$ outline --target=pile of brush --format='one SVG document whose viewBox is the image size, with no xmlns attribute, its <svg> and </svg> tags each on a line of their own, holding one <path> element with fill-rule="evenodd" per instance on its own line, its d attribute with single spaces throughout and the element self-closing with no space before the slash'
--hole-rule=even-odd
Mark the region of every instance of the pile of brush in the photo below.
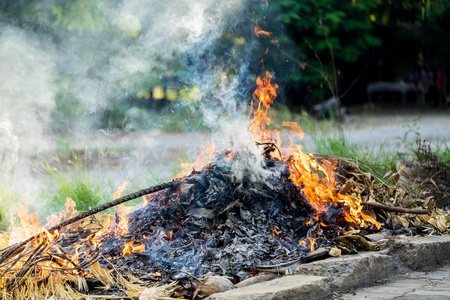
<svg viewBox="0 0 450 300">
<path fill-rule="evenodd" d="M 104 206 L 80 215 L 74 212 L 74 203 L 58 220 L 65 222 L 51 226 L 48 231 L 1 250 L 0 260 L 2 295 L 4 300 L 48 294 L 64 298 L 82 299 L 88 295 L 110 295 L 134 297 L 146 287 L 153 286 L 155 282 L 167 284 L 157 288 L 161 296 L 194 296 L 195 283 L 187 293 L 185 288 L 175 287 L 175 282 L 188 283 L 193 278 L 207 278 L 211 275 L 219 275 L 236 283 L 262 270 L 267 271 L 294 263 L 303 263 L 316 258 L 354 253 L 359 249 L 374 250 L 380 249 L 380 245 L 365 236 L 378 230 L 371 225 L 360 228 L 357 224 L 343 222 L 346 208 L 331 202 L 326 212 L 319 214 L 308 201 L 301 187 L 294 185 L 286 163 L 271 156 L 275 145 L 265 145 L 263 156 L 259 156 L 244 148 L 239 151 L 216 153 L 214 160 L 203 168 L 173 182 L 150 188 L 118 199 L 110 203 L 108 207 L 145 195 L 145 205 L 126 216 L 129 231 L 125 234 L 117 234 L 119 217 L 109 226 L 92 217 Z M 350 194 L 363 200 L 365 212 L 381 223 L 384 229 L 394 233 L 423 234 L 446 233 L 450 225 L 448 212 L 436 208 L 432 198 L 418 199 L 411 187 L 400 180 L 404 174 L 404 169 L 393 170 L 379 177 L 369 167 L 345 158 L 316 155 L 316 160 L 336 160 L 336 194 Z M 313 237 L 315 241 L 306 247 L 298 242 Z M 308 252 L 320 246 L 320 251 Z"/>
</svg>

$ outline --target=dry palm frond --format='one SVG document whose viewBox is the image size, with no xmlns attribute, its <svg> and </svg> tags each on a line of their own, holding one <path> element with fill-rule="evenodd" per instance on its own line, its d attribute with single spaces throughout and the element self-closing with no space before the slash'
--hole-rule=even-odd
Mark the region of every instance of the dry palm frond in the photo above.
<svg viewBox="0 0 450 300">
<path fill-rule="evenodd" d="M 386 224 L 393 227 L 400 226 L 404 228 L 413 227 L 422 227 L 421 231 L 427 235 L 445 234 L 450 231 L 450 212 L 436 208 L 436 203 L 432 197 L 426 195 L 420 185 L 418 187 L 405 171 L 403 166 L 392 167 L 386 174 L 382 175 L 368 165 L 356 160 L 336 156 L 319 154 L 312 154 L 319 159 L 330 159 L 340 162 L 339 167 L 343 167 L 343 172 L 336 172 L 337 180 L 341 186 L 337 193 L 348 193 L 360 198 L 367 209 L 371 210 L 376 209 L 386 218 Z M 396 216 L 391 216 L 389 212 L 395 211 Z M 419 213 L 423 215 L 420 216 L 414 215 Z"/>
</svg>

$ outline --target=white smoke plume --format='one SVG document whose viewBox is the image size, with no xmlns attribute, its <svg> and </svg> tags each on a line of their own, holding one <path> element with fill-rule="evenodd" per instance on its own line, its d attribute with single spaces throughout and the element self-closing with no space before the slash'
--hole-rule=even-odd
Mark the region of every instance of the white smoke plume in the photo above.
<svg viewBox="0 0 450 300">
<path fill-rule="evenodd" d="M 251 77 L 249 69 L 251 48 L 255 42 L 251 22 L 242 26 L 250 2 L 245 0 L 232 0 L 219 2 L 212 0 L 177 0 L 165 1 L 155 0 L 91 1 L 69 1 L 63 10 L 58 9 L 64 1 L 52 0 L 28 5 L 27 11 L 40 11 L 38 20 L 25 16 L 21 22 L 11 21 L 0 12 L 0 98 L 2 105 L 0 112 L 0 186 L 5 183 L 18 187 L 27 194 L 20 200 L 39 206 L 39 191 L 48 187 L 35 174 L 44 172 L 41 164 L 51 158 L 58 142 L 68 137 L 84 141 L 84 145 L 91 143 L 92 137 L 101 135 L 104 139 L 114 138 L 109 131 L 93 131 L 99 123 L 103 112 L 119 104 L 142 89 L 148 89 L 162 78 L 170 77 L 173 70 L 181 69 L 189 86 L 198 86 L 201 92 L 200 99 L 191 109 L 201 109 L 204 124 L 214 129 L 211 139 L 219 150 L 231 146 L 238 148 L 245 147 L 257 151 L 248 131 L 248 99 L 256 78 Z M 111 172 L 125 180 L 149 161 L 146 157 L 136 160 L 136 156 L 123 158 L 121 171 Z M 250 161 L 242 166 L 234 165 L 237 177 L 252 165 L 255 181 L 264 173 L 261 161 Z M 156 146 L 155 140 L 150 136 L 140 141 L 156 159 L 155 152 L 164 152 L 166 148 Z M 228 35 L 233 43 L 217 48 L 217 41 Z M 192 102 L 186 100 L 178 105 L 191 107 Z M 60 106 L 66 106 L 66 110 L 62 115 L 55 117 L 61 110 Z M 127 116 L 132 114 L 139 115 L 139 111 L 130 110 Z M 80 11 L 76 9 L 80 3 L 86 7 Z M 191 143 L 188 147 L 197 148 L 200 144 Z M 235 30 L 242 30 L 234 36 Z M 172 66 L 179 63 L 181 68 Z"/>
<path fill-rule="evenodd" d="M 70 107 L 73 120 L 61 135 L 82 137 L 98 123 L 102 112 L 165 76 L 169 76 L 177 59 L 188 57 L 186 71 L 201 90 L 200 108 L 204 116 L 204 123 L 220 132 L 212 138 L 220 146 L 231 143 L 248 145 L 251 138 L 246 130 L 248 123 L 244 116 L 248 112 L 242 104 L 243 98 L 249 94 L 248 83 L 256 78 L 250 78 L 248 68 L 248 49 L 253 41 L 246 39 L 245 45 L 232 51 L 241 52 L 231 77 L 227 60 L 217 56 L 221 50 L 214 51 L 214 44 L 228 31 L 232 32 L 243 17 L 248 7 L 248 1 L 242 0 L 217 1 L 211 0 L 180 0 L 162 1 L 158 0 L 120 1 L 67 1 L 71 6 L 59 12 L 62 1 L 52 0 L 28 6 L 29 11 L 43 10 L 39 19 L 25 18 L 23 23 L 11 22 L 0 13 L 0 71 L 0 100 L 2 104 L 0 111 L 0 159 L 2 181 L 21 180 L 21 185 L 31 189 L 32 183 L 37 187 L 32 170 L 37 167 L 32 163 L 42 152 L 51 152 L 57 141 L 51 129 L 58 129 L 59 124 L 50 123 L 58 105 L 65 105 L 75 98 L 85 109 L 77 112 L 78 106 Z M 85 3 L 86 9 L 77 16 L 75 8 L 79 3 Z"/>
<path fill-rule="evenodd" d="M 9 177 L 28 176 L 20 172 L 15 174 L 17 165 L 30 163 L 22 159 L 26 157 L 38 156 L 42 151 L 46 151 L 50 145 L 45 133 L 50 121 L 50 113 L 54 107 L 54 94 L 53 81 L 54 66 L 50 52 L 42 50 L 42 44 L 46 42 L 38 39 L 30 33 L 11 26 L 2 26 L 0 33 L 0 99 L 1 103 L 0 116 L 0 154 L 2 167 L 0 173 L 3 179 Z"/>
</svg>

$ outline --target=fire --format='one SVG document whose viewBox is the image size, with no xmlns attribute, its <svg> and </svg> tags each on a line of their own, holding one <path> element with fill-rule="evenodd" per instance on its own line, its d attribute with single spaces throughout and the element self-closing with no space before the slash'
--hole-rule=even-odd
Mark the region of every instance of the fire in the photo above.
<svg viewBox="0 0 450 300">
<path fill-rule="evenodd" d="M 275 226 L 273 228 L 272 235 L 274 236 L 278 236 L 278 232 Z"/>
<path fill-rule="evenodd" d="M 131 207 L 128 207 L 123 204 L 120 204 L 116 210 L 115 213 L 116 222 L 115 229 L 115 233 L 120 235 L 124 235 L 128 233 L 128 225 L 129 221 L 127 215 L 131 209 Z"/>
<path fill-rule="evenodd" d="M 291 174 L 290 178 L 294 184 L 300 188 L 304 193 L 308 201 L 316 211 L 315 221 L 319 221 L 321 217 L 327 215 L 330 210 L 338 210 L 337 217 L 339 224 L 355 224 L 360 227 L 364 227 L 370 223 L 378 228 L 382 225 L 369 216 L 365 215 L 362 211 L 361 199 L 352 196 L 339 194 L 336 190 L 335 174 L 333 170 L 334 164 L 328 161 L 319 162 L 312 154 L 304 153 L 301 146 L 295 141 L 296 137 L 299 141 L 305 135 L 298 124 L 294 122 L 284 122 L 280 127 L 272 125 L 273 121 L 269 116 L 269 110 L 276 96 L 277 84 L 273 83 L 271 73 L 267 72 L 264 78 L 258 77 L 256 81 L 257 88 L 253 95 L 258 101 L 256 109 L 252 111 L 253 117 L 249 129 L 252 134 L 255 141 L 270 142 L 276 145 L 284 156 L 280 158 L 277 152 L 273 156 L 286 162 Z M 289 144 L 286 148 L 281 142 L 279 127 L 289 130 Z M 312 250 L 314 247 L 314 243 L 310 242 Z M 274 130 L 269 128 L 274 126 Z"/>
<path fill-rule="evenodd" d="M 253 97 L 258 100 L 257 108 L 252 111 L 253 118 L 248 129 L 253 135 L 254 140 L 260 142 L 274 142 L 277 146 L 281 145 L 280 131 L 276 130 L 269 130 L 268 126 L 272 125 L 272 121 L 268 114 L 269 113 L 269 109 L 277 95 L 276 91 L 279 85 L 271 83 L 272 76 L 267 72 L 265 78 L 258 77 L 256 81 L 257 88 L 253 94 Z"/>
<path fill-rule="evenodd" d="M 76 265 L 83 261 L 90 258 L 94 253 L 98 252 L 103 243 L 110 237 L 117 235 L 123 235 L 128 233 L 128 221 L 127 214 L 131 208 L 124 206 L 119 206 L 115 213 L 116 221 L 113 225 L 109 214 L 104 221 L 99 220 L 102 224 L 101 228 L 85 238 L 82 243 L 74 245 L 73 253 L 64 253 L 57 244 L 63 232 L 66 228 L 59 230 L 49 231 L 45 229 L 60 223 L 79 214 L 75 209 L 75 203 L 69 196 L 66 200 L 66 210 L 58 214 L 47 218 L 47 224 L 43 227 L 38 220 L 37 213 L 28 213 L 26 206 L 19 207 L 18 213 L 20 226 L 14 228 L 7 234 L 1 236 L 1 244 L 8 245 L 13 245 L 30 237 L 37 236 L 27 248 L 30 254 L 35 249 L 42 249 L 42 253 L 53 259 L 49 260 L 41 260 L 33 274 L 38 277 L 43 278 L 47 276 L 54 270 L 65 268 L 69 269 L 68 274 L 77 274 L 81 271 L 74 269 Z M 127 255 L 133 252 L 141 252 L 145 251 L 145 245 L 135 245 L 133 241 L 124 244 L 122 256 Z M 87 223 L 80 224 L 84 221 L 80 221 L 69 226 L 76 230 L 80 228 L 89 228 L 89 221 L 85 221 Z M 26 262 L 26 256 L 19 261 L 11 271 L 18 271 Z M 125 188 L 127 183 L 124 183 L 114 195 L 118 199 Z"/>
<path fill-rule="evenodd" d="M 124 248 L 122 254 L 122 256 L 125 256 L 132 253 L 133 252 L 144 252 L 145 250 L 145 245 L 142 244 L 137 246 L 132 245 L 135 243 L 132 241 L 128 241 L 130 242 L 125 243 Z"/>
<path fill-rule="evenodd" d="M 200 149 L 205 149 L 201 151 L 201 152 L 197 157 L 194 163 L 188 163 L 184 162 L 180 157 L 180 167 L 182 168 L 182 172 L 181 172 L 175 176 L 177 177 L 181 177 L 189 175 L 191 171 L 196 169 L 198 170 L 202 168 L 204 166 L 210 163 L 214 153 L 216 146 L 212 143 L 208 141 L 201 145 Z"/>
<path fill-rule="evenodd" d="M 299 241 L 299 245 L 303 248 L 308 249 L 310 249 L 310 251 L 314 251 L 315 249 L 316 241 L 315 239 L 311 237 L 307 237 L 306 239 L 303 239 Z"/>
<path fill-rule="evenodd" d="M 122 194 L 126 189 L 126 188 L 129 183 L 128 181 L 124 181 L 120 187 L 113 193 L 113 195 L 115 199 L 120 198 Z"/>
<path fill-rule="evenodd" d="M 261 29 L 258 23 L 256 23 L 256 25 L 254 27 L 254 31 L 256 36 L 259 37 L 261 36 L 259 35 L 264 35 L 268 36 L 272 35 L 272 32 L 270 32 L 262 30 Z"/>
<path fill-rule="evenodd" d="M 315 212 L 305 224 L 315 232 L 308 233 L 308 237 L 300 242 L 301 246 L 314 250 L 317 244 L 316 240 L 323 230 L 330 227 L 328 216 L 333 215 L 332 223 L 337 225 L 338 231 L 342 231 L 369 226 L 380 228 L 381 224 L 371 217 L 366 215 L 362 212 L 361 199 L 353 196 L 337 193 L 334 168 L 337 163 L 326 160 L 319 161 L 311 154 L 303 152 L 299 141 L 304 137 L 304 133 L 297 122 L 283 122 L 280 126 L 274 123 L 270 109 L 277 95 L 278 84 L 274 83 L 271 73 L 266 72 L 265 76 L 256 78 L 257 87 L 252 97 L 257 101 L 252 106 L 252 118 L 248 129 L 252 134 L 253 140 L 258 143 L 272 143 L 279 150 L 271 153 L 272 157 L 285 162 L 290 172 L 290 179 L 304 194 Z M 184 172 L 178 176 L 188 175 L 191 169 L 199 169 L 211 162 L 216 145 L 209 143 L 202 145 L 203 150 L 194 163 L 190 164 L 182 162 Z M 281 138 L 281 130 L 287 131 L 289 142 L 284 145 Z M 254 30 L 257 35 L 264 34 L 257 23 Z M 234 156 L 234 152 L 226 152 L 225 157 L 231 160 Z M 273 236 L 280 236 L 275 226 L 272 232 Z"/>
</svg>

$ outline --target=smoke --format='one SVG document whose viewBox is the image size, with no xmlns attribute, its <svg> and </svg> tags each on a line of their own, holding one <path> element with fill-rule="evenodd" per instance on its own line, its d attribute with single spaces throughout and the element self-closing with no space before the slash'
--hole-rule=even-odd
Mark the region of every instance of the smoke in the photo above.
<svg viewBox="0 0 450 300">
<path fill-rule="evenodd" d="M 253 29 L 247 18 L 249 2 L 242 0 L 232 0 L 221 2 L 210 0 L 175 0 L 169 1 L 151 0 L 129 1 L 52 1 L 11 4 L 12 10 L 8 11 L 8 4 L 4 4 L 0 17 L 0 97 L 2 105 L 0 112 L 0 174 L 2 182 L 21 187 L 21 192 L 26 191 L 27 196 L 21 199 L 25 202 L 35 201 L 42 184 L 37 176 L 42 163 L 51 158 L 61 138 L 69 137 L 90 142 L 93 130 L 98 128 L 105 111 L 118 106 L 130 96 L 162 82 L 167 78 L 175 78 L 178 86 L 197 86 L 201 92 L 198 102 L 184 101 L 179 105 L 202 111 L 204 124 L 216 130 L 213 139 L 219 147 L 233 144 L 248 145 L 251 139 L 247 131 L 247 103 L 254 80 L 249 74 L 250 54 L 254 42 L 251 37 Z M 95 132 L 108 138 L 110 134 L 107 130 Z"/>
<path fill-rule="evenodd" d="M 17 167 L 29 164 L 32 157 L 36 157 L 51 146 L 46 136 L 46 131 L 50 121 L 50 114 L 54 107 L 54 92 L 53 81 L 54 65 L 51 58 L 50 50 L 43 51 L 43 46 L 46 42 L 23 30 L 7 25 L 1 27 L 0 36 L 0 99 L 2 107 L 0 111 L 0 155 L 1 161 L 0 176 L 4 179 L 13 177 L 28 176 L 27 172 L 23 172 L 26 168 Z"/>
<path fill-rule="evenodd" d="M 241 14 L 243 0 L 234 0 L 218 5 L 216 1 L 206 0 L 189 1 L 185 0 L 170 1 L 142 0 L 140 1 L 126 1 L 117 6 L 95 7 L 103 12 L 105 27 L 97 32 L 86 32 L 81 36 L 74 34 L 60 45 L 61 53 L 68 53 L 58 57 L 58 64 L 63 73 L 71 78 L 70 92 L 80 99 L 92 114 L 101 110 L 132 94 L 156 84 L 166 77 L 170 77 L 175 63 L 191 53 L 195 53 L 201 56 L 222 34 L 226 27 L 230 17 Z M 201 73 L 197 63 L 187 71 L 195 76 Z M 198 84 L 205 88 L 203 79 Z"/>
</svg>

